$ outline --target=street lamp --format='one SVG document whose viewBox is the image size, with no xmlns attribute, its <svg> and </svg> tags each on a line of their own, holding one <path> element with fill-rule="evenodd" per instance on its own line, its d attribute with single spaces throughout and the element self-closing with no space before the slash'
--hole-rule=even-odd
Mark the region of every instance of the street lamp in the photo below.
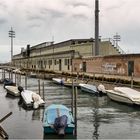
<svg viewBox="0 0 140 140">
<path fill-rule="evenodd" d="M 11 39 L 11 61 L 12 63 L 13 53 L 13 38 L 15 38 L 15 30 L 14 32 L 11 26 L 11 30 L 9 32 L 9 36 Z"/>
</svg>

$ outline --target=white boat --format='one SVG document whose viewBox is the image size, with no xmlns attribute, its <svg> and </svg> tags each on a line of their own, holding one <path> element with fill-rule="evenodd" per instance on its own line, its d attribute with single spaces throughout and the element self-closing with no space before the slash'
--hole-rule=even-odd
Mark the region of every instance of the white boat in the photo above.
<svg viewBox="0 0 140 140">
<path fill-rule="evenodd" d="M 17 86 L 5 86 L 5 88 L 8 94 L 10 94 L 14 96 L 20 96 L 20 91 L 19 91 Z"/>
<path fill-rule="evenodd" d="M 59 78 L 52 78 L 53 82 L 57 84 L 63 84 L 63 79 Z"/>
<path fill-rule="evenodd" d="M 93 93 L 98 93 L 97 87 L 95 85 L 87 84 L 81 84 L 83 83 L 79 84 L 79 85 L 81 88 L 81 90 L 86 92 Z"/>
<path fill-rule="evenodd" d="M 73 80 L 73 84 L 72 82 L 72 79 L 68 78 L 53 78 L 51 79 L 55 82 L 54 83 L 62 85 L 69 87 L 72 87 L 72 84 L 75 85 L 73 86 L 79 87 L 79 83 L 84 81 L 78 81 L 75 79 L 73 79 Z"/>
<path fill-rule="evenodd" d="M 37 78 L 37 74 L 32 72 L 31 72 L 29 76 L 31 78 Z"/>
<path fill-rule="evenodd" d="M 21 96 L 26 107 L 29 108 L 27 107 L 32 107 L 36 109 L 37 108 L 40 106 L 44 106 L 45 102 L 43 100 L 40 96 L 41 95 L 39 95 L 32 91 L 28 90 L 24 90 L 21 92 Z"/>
<path fill-rule="evenodd" d="M 106 90 L 107 94 L 109 97 L 111 99 L 115 101 L 116 101 L 129 104 L 133 104 L 140 105 L 140 92 L 135 90 L 131 88 L 125 87 L 116 87 L 112 90 Z"/>
</svg>

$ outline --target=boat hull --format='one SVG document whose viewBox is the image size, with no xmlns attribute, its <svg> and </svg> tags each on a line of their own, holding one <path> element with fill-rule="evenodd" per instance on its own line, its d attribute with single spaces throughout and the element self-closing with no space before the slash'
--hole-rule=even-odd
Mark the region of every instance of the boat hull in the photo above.
<svg viewBox="0 0 140 140">
<path fill-rule="evenodd" d="M 20 92 L 18 90 L 16 86 L 5 86 L 5 88 L 8 94 L 13 95 L 11 96 L 19 97 L 20 96 Z"/>
<path fill-rule="evenodd" d="M 129 104 L 131 104 L 131 105 L 135 103 L 131 100 L 132 99 L 125 97 L 127 96 L 123 96 L 119 94 L 116 94 L 110 90 L 111 91 L 107 91 L 107 94 L 110 99 L 118 102 Z"/>
<path fill-rule="evenodd" d="M 81 86 L 81 90 L 89 93 L 93 93 L 96 94 L 97 92 L 90 89 L 89 89 L 82 87 Z"/>
<path fill-rule="evenodd" d="M 62 129 L 63 127 L 65 130 L 64 129 L 65 134 L 73 134 L 75 126 L 73 117 L 71 112 L 70 109 L 69 110 L 66 106 L 59 104 L 53 104 L 49 106 L 45 109 L 44 114 L 43 123 L 44 133 L 51 134 L 57 134 L 59 135 L 57 131 L 55 131 L 55 130 L 57 127 L 59 131 L 60 126 L 59 128 L 60 125 Z M 66 123 L 63 118 L 63 121 L 59 119 L 59 122 L 58 119 L 59 118 L 63 116 L 66 116 L 67 117 L 66 121 L 67 119 Z M 57 123 L 56 121 L 57 118 Z"/>
<path fill-rule="evenodd" d="M 98 93 L 98 92 L 95 86 L 87 84 L 79 84 L 79 85 L 81 88 L 81 90 L 86 92 L 95 94 Z"/>
<path fill-rule="evenodd" d="M 37 94 L 35 92 L 28 90 L 23 90 L 25 91 L 21 92 L 21 96 L 22 100 L 23 103 L 25 108 L 30 108 L 28 109 L 33 108 L 34 108 L 34 103 L 35 101 L 33 99 L 33 94 Z M 45 103 L 40 97 L 40 100 L 42 100 L 39 104 L 38 108 L 39 107 L 44 107 Z"/>
<path fill-rule="evenodd" d="M 49 134 L 55 134 L 56 132 L 54 129 L 49 126 L 48 127 L 44 127 L 44 133 Z M 66 127 L 65 130 L 65 134 L 73 134 L 74 130 L 74 127 Z"/>
</svg>

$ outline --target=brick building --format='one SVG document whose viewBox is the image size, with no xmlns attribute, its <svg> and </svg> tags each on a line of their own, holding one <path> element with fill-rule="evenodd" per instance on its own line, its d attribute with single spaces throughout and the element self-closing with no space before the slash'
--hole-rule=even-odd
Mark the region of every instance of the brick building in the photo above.
<svg viewBox="0 0 140 140">
<path fill-rule="evenodd" d="M 137 77 L 140 77 L 140 54 L 124 54 L 120 55 L 110 55 L 106 56 L 88 57 L 78 58 L 73 60 L 73 70 L 76 72 L 96 73 L 103 74 L 122 75 L 125 76 L 131 76 L 133 72 L 133 74 Z"/>
</svg>

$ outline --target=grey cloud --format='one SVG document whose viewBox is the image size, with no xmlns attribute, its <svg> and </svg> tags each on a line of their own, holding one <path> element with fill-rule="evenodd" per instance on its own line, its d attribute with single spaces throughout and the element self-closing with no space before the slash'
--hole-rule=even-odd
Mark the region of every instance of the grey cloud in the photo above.
<svg viewBox="0 0 140 140">
<path fill-rule="evenodd" d="M 71 3 L 70 5 L 74 6 L 72 7 L 77 7 L 82 6 L 89 7 L 88 4 L 78 2 L 76 3 Z"/>
<path fill-rule="evenodd" d="M 49 9 L 48 8 L 44 9 L 41 9 L 40 13 L 41 11 L 41 14 L 46 15 L 48 15 L 52 17 L 53 18 L 60 18 L 65 16 L 65 13 L 63 12 L 58 11 L 53 9 Z"/>
<path fill-rule="evenodd" d="M 116 5 L 111 6 L 105 9 L 108 11 L 111 11 L 115 9 L 119 9 L 124 6 L 127 2 L 125 1 L 120 1 L 122 2 Z"/>
<path fill-rule="evenodd" d="M 7 9 L 7 5 L 3 2 L 0 2 L 0 9 L 5 9 L 6 10 Z"/>
<path fill-rule="evenodd" d="M 31 21 L 34 20 L 38 20 L 45 21 L 47 17 L 54 18 L 59 18 L 64 17 L 65 13 L 55 10 L 51 9 L 43 8 L 45 9 L 39 9 L 37 14 L 35 16 L 35 12 L 34 14 L 30 13 L 32 12 L 26 11 L 27 19 Z"/>
<path fill-rule="evenodd" d="M 27 26 L 30 28 L 38 28 L 42 25 L 38 24 L 33 24 L 31 25 Z"/>
<path fill-rule="evenodd" d="M 80 19 L 78 18 L 83 19 L 87 19 L 87 17 L 85 15 L 81 14 L 76 14 L 72 16 L 75 18 L 77 18 Z"/>
<path fill-rule="evenodd" d="M 44 20 L 44 18 L 40 15 L 28 15 L 27 18 L 29 20 Z"/>
<path fill-rule="evenodd" d="M 3 24 L 7 22 L 7 20 L 0 18 L 0 24 Z"/>
</svg>

